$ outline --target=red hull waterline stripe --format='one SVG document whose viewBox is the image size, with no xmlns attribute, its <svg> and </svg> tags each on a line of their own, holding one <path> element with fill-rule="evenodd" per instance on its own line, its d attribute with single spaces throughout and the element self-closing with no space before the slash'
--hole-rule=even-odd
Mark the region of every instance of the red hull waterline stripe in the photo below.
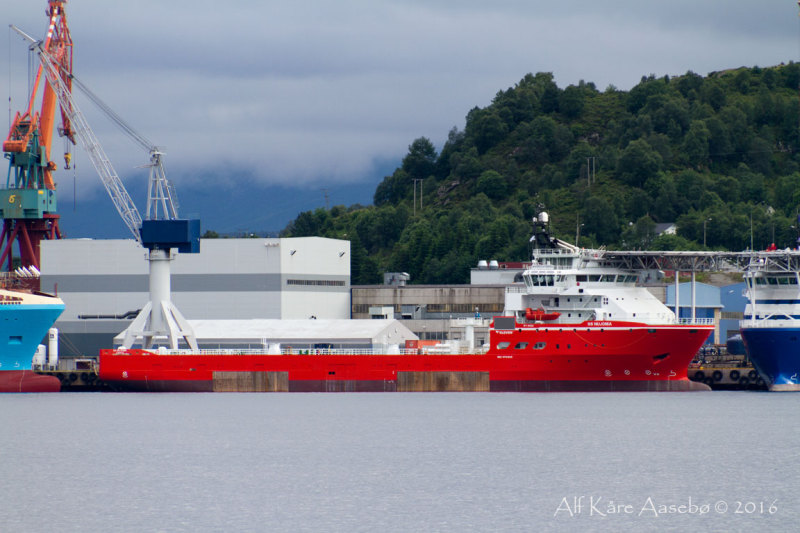
<svg viewBox="0 0 800 533">
<path fill-rule="evenodd" d="M 711 389 L 706 385 L 685 379 L 668 381 L 492 381 L 488 392 L 666 392 L 707 391 Z M 336 381 L 312 380 L 290 381 L 287 391 L 269 391 L 245 389 L 227 392 L 303 392 L 307 393 L 326 392 L 476 392 L 468 390 L 434 389 L 429 390 L 399 391 L 396 382 L 382 381 L 364 381 L 342 380 Z M 223 392 L 215 388 L 214 381 L 173 381 L 157 380 L 155 381 L 134 381 L 116 382 L 120 389 L 132 392 Z"/>
</svg>

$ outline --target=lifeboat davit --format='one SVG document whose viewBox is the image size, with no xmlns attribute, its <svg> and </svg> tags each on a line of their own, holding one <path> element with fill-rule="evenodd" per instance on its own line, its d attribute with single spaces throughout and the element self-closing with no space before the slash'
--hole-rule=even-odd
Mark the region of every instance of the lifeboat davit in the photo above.
<svg viewBox="0 0 800 533">
<path fill-rule="evenodd" d="M 530 308 L 526 308 L 525 316 L 528 321 L 550 321 L 555 320 L 560 317 L 560 312 L 547 312 L 542 308 L 534 310 Z"/>
</svg>

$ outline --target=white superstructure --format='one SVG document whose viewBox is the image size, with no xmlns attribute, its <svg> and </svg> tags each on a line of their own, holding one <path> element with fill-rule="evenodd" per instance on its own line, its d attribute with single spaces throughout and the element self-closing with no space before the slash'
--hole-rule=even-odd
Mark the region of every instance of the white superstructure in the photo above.
<svg viewBox="0 0 800 533">
<path fill-rule="evenodd" d="M 739 328 L 800 328 L 800 289 L 798 283 L 798 272 L 784 271 L 769 271 L 767 265 L 760 265 L 756 264 L 743 274 L 746 284 L 745 294 L 748 299 Z"/>
<path fill-rule="evenodd" d="M 626 320 L 649 324 L 676 324 L 675 314 L 645 288 L 637 286 L 638 276 L 634 271 L 621 269 L 616 264 L 605 260 L 603 250 L 582 249 L 549 236 L 547 214 L 542 212 L 534 221 L 532 264 L 523 274 L 524 287 L 512 286 L 506 289 L 506 315 L 515 315 L 520 322 L 540 319 L 535 312 L 550 314 L 545 320 L 555 323 L 579 323 L 586 321 Z"/>
</svg>

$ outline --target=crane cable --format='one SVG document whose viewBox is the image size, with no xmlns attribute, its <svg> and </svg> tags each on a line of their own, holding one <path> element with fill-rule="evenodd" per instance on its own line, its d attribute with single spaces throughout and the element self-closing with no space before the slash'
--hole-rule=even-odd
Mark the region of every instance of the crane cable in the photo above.
<svg viewBox="0 0 800 533">
<path fill-rule="evenodd" d="M 70 75 L 72 82 L 99 108 L 124 132 L 130 137 L 144 148 L 149 153 L 157 150 L 157 147 L 148 139 L 134 129 L 115 112 L 74 75 Z"/>
</svg>

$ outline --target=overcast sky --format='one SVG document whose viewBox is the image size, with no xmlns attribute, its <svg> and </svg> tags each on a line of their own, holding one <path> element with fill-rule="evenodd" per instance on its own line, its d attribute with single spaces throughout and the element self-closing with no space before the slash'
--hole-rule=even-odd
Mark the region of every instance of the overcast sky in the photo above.
<svg viewBox="0 0 800 533">
<path fill-rule="evenodd" d="M 700 74 L 740 66 L 768 66 L 799 59 L 800 51 L 800 20 L 795 0 L 300 0 L 292 2 L 265 0 L 138 0 L 124 3 L 105 0 L 70 0 L 66 7 L 74 44 L 74 74 L 144 135 L 167 148 L 167 174 L 179 185 L 194 179 L 234 180 L 245 174 L 270 183 L 320 184 L 371 179 L 382 164 L 400 160 L 415 137 L 427 136 L 440 148 L 453 126 L 463 129 L 465 116 L 473 106 L 487 107 L 497 91 L 511 87 L 528 72 L 553 72 L 560 88 L 582 80 L 594 82 L 601 91 L 611 84 L 628 90 L 644 75 L 683 74 L 689 69 Z M 25 107 L 27 84 L 26 45 L 9 31 L 0 60 L 3 98 L 14 111 Z M 126 178 L 147 158 L 135 145 L 122 141 L 116 131 L 84 103 L 83 108 L 121 177 Z M 45 0 L 4 1 L 2 20 L 41 38 L 46 31 Z M 87 161 L 76 179 L 88 189 L 99 184 Z"/>
</svg>

